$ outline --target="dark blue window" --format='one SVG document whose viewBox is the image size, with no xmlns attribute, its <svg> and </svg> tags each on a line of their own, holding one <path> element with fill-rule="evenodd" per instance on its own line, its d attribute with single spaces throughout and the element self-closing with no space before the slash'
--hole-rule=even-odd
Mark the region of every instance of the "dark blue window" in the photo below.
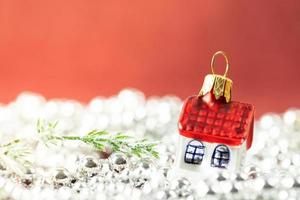
<svg viewBox="0 0 300 200">
<path fill-rule="evenodd" d="M 185 156 L 185 162 L 191 164 L 201 164 L 201 163 L 203 159 L 204 153 L 204 149 L 205 147 L 202 142 L 201 142 L 197 140 L 191 140 L 186 147 Z"/>
<path fill-rule="evenodd" d="M 230 152 L 228 147 L 224 145 L 218 145 L 214 150 L 211 161 L 211 166 L 214 167 L 223 168 L 227 168 L 228 165 L 230 160 Z"/>
</svg>

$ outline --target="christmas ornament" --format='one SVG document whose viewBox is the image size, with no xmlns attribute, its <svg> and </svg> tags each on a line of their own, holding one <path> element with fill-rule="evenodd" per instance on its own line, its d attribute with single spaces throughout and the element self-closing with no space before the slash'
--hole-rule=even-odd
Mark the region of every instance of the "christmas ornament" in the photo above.
<svg viewBox="0 0 300 200">
<path fill-rule="evenodd" d="M 212 56 L 211 66 L 212 74 L 208 74 L 204 80 L 203 86 L 198 95 L 187 98 L 183 106 L 178 125 L 180 134 L 180 143 L 178 157 L 178 164 L 181 169 L 189 170 L 195 172 L 202 172 L 203 175 L 209 175 L 216 170 L 221 170 L 225 169 L 232 170 L 239 170 L 246 151 L 251 147 L 253 135 L 254 109 L 253 105 L 235 101 L 231 101 L 232 81 L 227 76 L 229 66 L 228 59 L 223 51 L 218 51 Z M 225 58 L 226 64 L 226 70 L 223 76 L 215 74 L 214 67 L 215 59 L 217 55 L 221 55 Z"/>
</svg>

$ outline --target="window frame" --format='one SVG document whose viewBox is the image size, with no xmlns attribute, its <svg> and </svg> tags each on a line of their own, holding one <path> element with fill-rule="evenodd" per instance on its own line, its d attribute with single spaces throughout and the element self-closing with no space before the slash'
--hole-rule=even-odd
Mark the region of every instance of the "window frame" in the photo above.
<svg viewBox="0 0 300 200">
<path fill-rule="evenodd" d="M 223 144 L 218 144 L 220 145 L 217 145 L 214 149 L 211 159 L 211 167 L 222 168 L 227 169 L 229 165 L 230 159 L 231 154 L 230 149 L 229 147 Z M 227 150 L 226 152 L 222 152 L 217 149 L 221 147 L 225 147 L 226 151 Z M 217 150 L 219 154 L 220 152 L 220 158 L 216 157 L 216 154 Z M 214 160 L 218 160 L 218 164 L 216 166 Z M 222 156 L 228 154 L 227 158 L 223 158 L 226 156 Z M 222 163 L 222 161 L 227 161 L 224 163 Z"/>
<path fill-rule="evenodd" d="M 186 145 L 184 157 L 184 162 L 188 164 L 190 164 L 201 165 L 205 154 L 205 145 L 201 141 L 194 139 L 190 141 L 189 141 L 187 145 Z M 195 141 L 200 144 L 198 145 L 194 145 L 190 143 L 194 142 L 196 142 Z M 193 157 L 190 159 L 187 158 L 187 154 Z M 189 151 L 192 148 L 194 148 L 193 152 Z M 200 152 L 198 151 L 197 153 L 197 150 L 200 150 Z"/>
</svg>

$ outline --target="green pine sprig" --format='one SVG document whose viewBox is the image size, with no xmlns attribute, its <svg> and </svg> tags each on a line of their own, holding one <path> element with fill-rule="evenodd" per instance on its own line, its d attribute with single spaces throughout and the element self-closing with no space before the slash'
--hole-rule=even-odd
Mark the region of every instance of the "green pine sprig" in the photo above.
<svg viewBox="0 0 300 200">
<path fill-rule="evenodd" d="M 59 141 L 64 141 L 68 140 L 75 141 L 80 141 L 92 146 L 97 150 L 102 151 L 100 152 L 105 152 L 107 148 L 111 149 L 114 152 L 120 152 L 124 153 L 128 155 L 135 155 L 139 157 L 153 157 L 158 158 L 159 154 L 156 150 L 157 142 L 149 142 L 147 139 L 137 140 L 130 136 L 123 134 L 124 133 L 110 134 L 109 132 L 95 129 L 89 132 L 84 136 L 80 136 L 60 135 L 56 133 L 56 129 L 58 122 L 50 123 L 52 122 L 46 122 L 42 120 L 38 120 L 37 125 L 37 130 L 39 134 L 42 139 L 46 144 L 46 145 L 50 143 L 55 144 Z"/>
<path fill-rule="evenodd" d="M 7 143 L 3 144 L 0 145 L 0 162 L 2 166 L 3 167 L 18 174 L 23 174 L 32 164 L 30 160 L 31 150 L 19 139 L 15 139 Z"/>
</svg>

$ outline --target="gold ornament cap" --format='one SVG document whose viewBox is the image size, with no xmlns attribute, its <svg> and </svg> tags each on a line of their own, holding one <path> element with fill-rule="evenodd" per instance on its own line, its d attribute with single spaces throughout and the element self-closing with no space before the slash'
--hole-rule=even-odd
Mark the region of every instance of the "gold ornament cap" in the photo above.
<svg viewBox="0 0 300 200">
<path fill-rule="evenodd" d="M 228 59 L 224 51 L 217 51 L 213 56 L 211 62 L 211 66 L 212 74 L 209 74 L 205 77 L 202 88 L 199 93 L 199 96 L 203 96 L 210 92 L 212 92 L 217 100 L 221 97 L 224 97 L 227 103 L 230 102 L 231 98 L 232 82 L 232 80 L 226 77 L 229 68 L 229 64 Z M 217 55 L 222 55 L 224 58 L 226 62 L 226 69 L 224 75 L 219 75 L 215 74 L 214 69 L 215 60 Z"/>
</svg>

